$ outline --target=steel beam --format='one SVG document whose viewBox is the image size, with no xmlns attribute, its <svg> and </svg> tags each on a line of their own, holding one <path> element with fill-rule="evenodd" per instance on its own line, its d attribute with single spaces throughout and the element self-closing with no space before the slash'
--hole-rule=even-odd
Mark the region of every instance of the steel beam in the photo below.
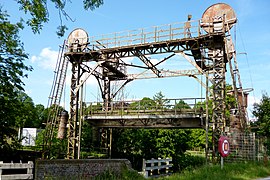
<svg viewBox="0 0 270 180">
<path fill-rule="evenodd" d="M 216 39 L 212 42 L 212 46 L 209 50 L 208 56 L 213 62 L 213 75 L 212 73 L 213 79 L 212 77 L 213 85 L 213 92 L 212 96 L 213 102 L 213 112 L 212 119 L 213 127 L 212 125 L 213 131 L 212 139 L 213 143 L 213 157 L 217 157 L 217 150 L 218 140 L 220 136 L 224 133 L 225 123 L 225 87 L 226 83 L 225 78 L 225 69 L 226 65 L 225 60 L 224 44 L 223 39 L 222 37 Z"/>
</svg>

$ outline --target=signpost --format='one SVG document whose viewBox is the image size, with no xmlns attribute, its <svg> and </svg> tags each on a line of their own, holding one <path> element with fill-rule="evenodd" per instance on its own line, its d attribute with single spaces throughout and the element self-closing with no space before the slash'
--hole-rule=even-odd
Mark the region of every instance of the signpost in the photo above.
<svg viewBox="0 0 270 180">
<path fill-rule="evenodd" d="M 221 156 L 221 169 L 223 169 L 223 165 L 224 163 L 223 158 L 228 156 L 230 152 L 230 148 L 229 139 L 225 136 L 221 136 L 218 143 L 218 150 Z"/>
</svg>

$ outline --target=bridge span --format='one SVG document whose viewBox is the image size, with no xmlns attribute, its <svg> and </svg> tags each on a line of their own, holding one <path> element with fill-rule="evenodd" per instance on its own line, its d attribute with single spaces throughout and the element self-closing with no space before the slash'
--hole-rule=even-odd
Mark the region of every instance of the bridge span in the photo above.
<svg viewBox="0 0 270 180">
<path fill-rule="evenodd" d="M 226 123 L 225 106 L 226 92 L 226 74 L 227 68 L 232 79 L 233 93 L 237 103 L 235 107 L 238 111 L 239 127 L 243 129 L 246 127 L 246 106 L 244 106 L 244 95 L 239 73 L 234 46 L 230 30 L 237 21 L 235 13 L 229 5 L 222 3 L 211 5 L 203 14 L 202 19 L 196 20 L 189 18 L 186 22 L 176 23 L 153 27 L 89 37 L 87 32 L 79 28 L 72 31 L 65 42 L 59 55 L 59 65 L 56 69 L 57 73 L 52 91 L 51 104 L 59 104 L 66 76 L 67 64 L 71 64 L 70 107 L 68 123 L 68 139 L 67 158 L 71 159 L 80 158 L 80 140 L 83 118 L 96 127 L 121 128 L 127 127 L 132 128 L 205 128 L 207 134 L 210 127 L 213 133 L 213 157 L 217 152 L 217 144 L 219 137 L 225 131 Z M 180 99 L 168 100 L 169 104 L 154 104 L 158 107 L 142 106 L 141 102 L 113 102 L 117 94 L 129 83 L 136 79 L 157 78 L 174 77 L 177 76 L 186 76 L 195 79 L 205 87 L 205 108 L 199 107 L 196 99 L 185 107 L 180 107 L 188 99 Z M 89 107 L 85 116 L 83 114 L 83 89 L 84 84 L 90 76 L 94 76 L 98 83 L 103 102 L 94 104 L 88 103 Z M 172 69 L 163 70 L 159 65 L 171 59 L 176 54 L 180 54 L 191 64 L 193 69 L 180 69 L 181 63 L 178 70 Z M 50 146 L 54 128 L 59 122 L 54 118 L 47 123 L 50 135 L 44 147 Z M 156 63 L 152 62 L 148 55 L 163 54 L 167 56 Z M 136 62 L 129 62 L 125 57 L 137 57 Z M 136 75 L 128 71 L 130 67 L 137 68 Z M 211 112 L 209 112 L 208 103 L 211 97 Z M 200 79 L 196 76 L 204 77 L 205 85 Z M 114 92 L 111 87 L 118 84 Z M 89 66 L 91 62 L 95 66 Z"/>
<path fill-rule="evenodd" d="M 150 104 L 155 100 L 147 100 L 150 102 L 146 103 L 142 101 L 126 101 L 110 102 L 111 106 L 106 111 L 102 110 L 103 105 L 101 104 L 104 102 L 96 103 L 89 103 L 85 120 L 91 124 L 96 127 L 111 128 L 205 128 L 205 109 L 203 109 L 202 105 L 197 103 L 205 99 L 199 98 L 186 98 L 182 99 L 165 99 L 161 101 L 167 104 L 158 104 L 154 103 Z"/>
</svg>

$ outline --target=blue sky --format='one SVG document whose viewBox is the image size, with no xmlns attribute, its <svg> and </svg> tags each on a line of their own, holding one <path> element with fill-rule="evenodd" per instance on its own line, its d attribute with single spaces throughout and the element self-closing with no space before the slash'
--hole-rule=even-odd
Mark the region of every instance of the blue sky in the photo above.
<svg viewBox="0 0 270 180">
<path fill-rule="evenodd" d="M 112 1 L 104 0 L 104 5 L 93 11 L 85 11 L 81 1 L 77 1 L 67 4 L 66 11 L 75 22 L 68 21 L 64 21 L 69 29 L 64 38 L 58 38 L 56 34 L 56 28 L 59 24 L 59 18 L 58 13 L 54 8 L 52 4 L 48 5 L 50 16 L 50 21 L 44 27 L 40 34 L 33 34 L 30 28 L 26 27 L 20 34 L 21 38 L 24 43 L 25 49 L 29 56 L 28 64 L 34 67 L 34 71 L 29 73 L 29 78 L 24 80 L 26 85 L 25 89 L 28 94 L 33 100 L 35 104 L 42 104 L 46 106 L 50 90 L 52 84 L 53 72 L 59 47 L 72 30 L 79 27 L 84 29 L 88 32 L 89 36 L 93 36 L 126 30 L 130 30 L 160 25 L 186 21 L 188 14 L 192 14 L 194 20 L 200 19 L 204 11 L 211 5 L 221 1 L 211 0 L 188 0 L 190 1 L 178 0 L 163 1 L 159 0 L 138 0 L 134 1 L 116 0 Z M 254 91 L 250 93 L 249 102 L 251 104 L 255 101 L 259 102 L 262 92 L 270 93 L 270 23 L 269 19 L 270 15 L 270 1 L 264 0 L 227 0 L 222 2 L 226 3 L 233 7 L 237 15 L 238 21 L 235 28 L 232 29 L 235 34 L 236 39 L 235 43 L 237 52 L 237 58 L 243 86 L 245 88 L 254 88 Z M 145 97 L 153 97 L 153 95 L 160 91 L 168 98 L 201 97 L 206 96 L 199 83 L 193 79 L 185 77 L 176 77 L 178 78 L 135 80 L 126 86 L 125 93 L 128 99 L 137 99 Z M 1 0 L 0 4 L 10 13 L 12 22 L 17 20 L 21 17 L 26 18 L 28 17 L 18 10 L 18 6 L 14 1 L 6 0 Z M 98 91 L 97 85 L 91 77 L 87 84 L 86 101 L 92 101 L 101 100 Z M 176 63 L 182 63 L 181 69 L 189 68 L 184 59 L 177 55 L 165 64 L 164 67 L 169 68 L 174 68 Z M 69 104 L 69 89 L 66 87 L 64 103 Z M 164 55 L 150 57 L 153 61 L 163 59 Z M 69 82 L 67 82 L 67 87 L 69 86 Z"/>
</svg>

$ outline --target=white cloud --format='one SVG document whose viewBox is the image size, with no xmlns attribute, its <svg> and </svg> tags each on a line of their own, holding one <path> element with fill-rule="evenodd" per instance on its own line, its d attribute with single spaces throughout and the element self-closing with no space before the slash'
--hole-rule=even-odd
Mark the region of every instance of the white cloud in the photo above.
<svg viewBox="0 0 270 180">
<path fill-rule="evenodd" d="M 55 67 L 57 60 L 58 55 L 58 51 L 51 50 L 50 46 L 42 49 L 39 55 L 33 55 L 31 58 L 31 62 L 34 63 L 35 63 L 40 67 L 44 69 L 48 69 L 53 70 L 55 69 Z"/>
</svg>

